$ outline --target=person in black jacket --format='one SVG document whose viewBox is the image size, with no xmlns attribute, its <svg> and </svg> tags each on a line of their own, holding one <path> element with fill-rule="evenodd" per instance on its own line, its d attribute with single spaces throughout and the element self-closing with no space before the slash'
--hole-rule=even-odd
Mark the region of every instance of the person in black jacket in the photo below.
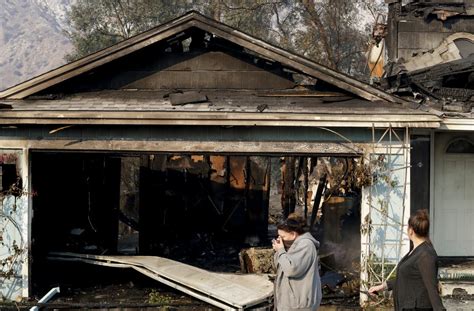
<svg viewBox="0 0 474 311">
<path fill-rule="evenodd" d="M 409 238 L 413 243 L 413 247 L 409 253 L 402 258 L 397 267 L 396 274 L 396 279 L 390 280 L 380 285 L 369 288 L 369 294 L 373 295 L 383 290 L 393 290 L 394 304 L 396 311 L 407 310 L 436 310 L 434 311 L 446 310 L 443 305 L 438 290 L 437 267 L 437 254 L 429 238 L 429 218 L 427 209 L 416 211 L 416 214 L 411 216 L 408 223 L 408 234 Z"/>
</svg>

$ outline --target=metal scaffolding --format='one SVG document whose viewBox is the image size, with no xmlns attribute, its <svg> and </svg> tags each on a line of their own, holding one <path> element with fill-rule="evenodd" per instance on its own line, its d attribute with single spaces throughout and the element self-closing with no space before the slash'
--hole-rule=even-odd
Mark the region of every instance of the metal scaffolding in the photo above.
<svg viewBox="0 0 474 311">
<path fill-rule="evenodd" d="M 410 244 L 406 234 L 407 218 L 409 214 L 409 184 L 410 152 L 409 129 L 394 128 L 390 126 L 384 130 L 382 135 L 377 138 L 375 128 L 372 126 L 372 150 L 367 154 L 366 158 L 372 170 L 372 186 L 365 188 L 365 204 L 361 216 L 361 290 L 365 291 L 371 286 L 382 283 L 391 278 L 395 273 L 397 264 Z M 368 306 L 376 306 L 387 302 L 387 296 L 383 295 L 368 300 L 367 295 L 361 294 L 361 304 Z"/>
<path fill-rule="evenodd" d="M 370 144 L 357 144 L 333 129 L 320 128 L 336 135 L 344 140 L 350 146 L 346 146 L 360 156 L 360 149 L 364 150 L 363 158 L 364 164 L 368 166 L 372 179 L 371 183 L 362 190 L 361 215 L 361 305 L 369 307 L 375 307 L 390 301 L 388 296 L 384 295 L 369 299 L 366 293 L 371 286 L 380 284 L 393 277 L 398 263 L 409 247 L 409 241 L 406 231 L 410 207 L 409 201 L 410 169 L 410 138 L 409 128 L 394 128 L 391 124 L 386 128 L 376 128 L 372 125 L 372 140 Z M 377 137 L 378 132 L 382 133 Z"/>
</svg>

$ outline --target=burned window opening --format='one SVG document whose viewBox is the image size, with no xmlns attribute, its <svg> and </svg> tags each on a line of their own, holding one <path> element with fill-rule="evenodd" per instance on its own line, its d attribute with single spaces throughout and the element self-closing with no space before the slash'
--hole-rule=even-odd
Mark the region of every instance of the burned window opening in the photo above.
<svg viewBox="0 0 474 311">
<path fill-rule="evenodd" d="M 6 196 L 7 195 L 12 195 L 16 197 L 23 195 L 23 182 L 21 177 L 19 171 L 17 160 L 18 160 L 17 156 L 13 153 L 5 153 L 0 155 L 0 195 Z"/>
<path fill-rule="evenodd" d="M 236 272 L 242 269 L 239 254 L 241 250 L 251 247 L 268 248 L 276 234 L 276 225 L 287 213 L 296 212 L 308 216 L 317 215 L 313 232 L 322 243 L 321 252 L 322 271 L 325 294 L 348 293 L 350 283 L 352 290 L 358 289 L 354 284 L 359 278 L 360 236 L 360 188 L 353 182 L 357 177 L 357 158 L 259 155 L 139 154 L 32 153 L 32 187 L 37 195 L 33 199 L 34 216 L 32 226 L 32 264 L 33 293 L 37 293 L 62 280 L 59 269 L 68 269 L 66 264 L 58 265 L 47 260 L 48 254 L 53 251 L 98 254 L 149 255 L 166 257 L 214 271 Z M 315 202 L 315 194 L 322 175 L 328 175 L 328 186 L 320 202 Z M 66 280 L 72 287 L 81 286 L 81 275 L 75 273 Z M 98 274 L 107 282 L 114 282 L 114 272 Z M 333 274 L 335 270 L 347 272 Z"/>
<path fill-rule="evenodd" d="M 19 185 L 16 185 L 21 189 L 21 179 L 19 179 L 17 172 L 16 164 L 0 164 L 0 192 L 8 194 L 13 194 L 12 191 L 15 192 L 13 188 L 15 188 L 15 184 L 20 183 Z"/>
<path fill-rule="evenodd" d="M 454 42 L 459 51 L 460 54 L 462 58 L 467 58 L 472 56 L 473 54 L 474 56 L 474 43 L 473 41 L 468 39 L 469 38 L 463 38 L 455 40 L 454 41 Z"/>
</svg>

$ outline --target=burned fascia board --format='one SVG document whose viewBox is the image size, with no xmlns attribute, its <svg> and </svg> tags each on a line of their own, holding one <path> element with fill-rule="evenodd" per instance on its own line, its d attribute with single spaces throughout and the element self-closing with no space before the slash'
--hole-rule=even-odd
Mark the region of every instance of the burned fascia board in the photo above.
<svg viewBox="0 0 474 311">
<path fill-rule="evenodd" d="M 435 116 L 416 110 L 409 110 L 399 106 L 397 110 L 387 110 L 382 103 L 372 103 L 376 111 L 368 109 L 360 109 L 352 113 L 349 106 L 335 113 L 328 106 L 324 111 L 306 112 L 296 111 L 292 113 L 273 111 L 270 105 L 262 112 L 258 112 L 255 106 L 251 107 L 252 111 L 240 112 L 233 109 L 214 111 L 197 111 L 193 109 L 145 111 L 105 110 L 90 110 L 86 111 L 70 110 L 21 110 L 5 111 L 0 114 L 0 124 L 40 124 L 45 125 L 52 124 L 56 126 L 77 124 L 94 125 L 187 125 L 247 126 L 303 126 L 307 127 L 324 126 L 361 127 L 374 125 L 384 126 L 389 123 L 406 124 L 402 126 L 417 127 L 440 122 Z"/>
</svg>

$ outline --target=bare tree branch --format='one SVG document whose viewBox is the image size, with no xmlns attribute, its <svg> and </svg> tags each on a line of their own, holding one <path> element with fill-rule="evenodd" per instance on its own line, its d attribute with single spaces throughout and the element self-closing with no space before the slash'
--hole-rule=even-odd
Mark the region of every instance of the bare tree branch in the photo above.
<svg viewBox="0 0 474 311">
<path fill-rule="evenodd" d="M 334 58 L 333 52 L 330 45 L 329 41 L 328 36 L 321 21 L 320 16 L 317 12 L 315 8 L 315 4 L 313 0 L 302 0 L 302 4 L 311 18 L 310 21 L 311 25 L 317 30 L 321 38 L 322 44 L 323 42 L 323 47 L 327 55 L 328 64 L 331 68 L 335 69 L 337 67 Z"/>
</svg>

